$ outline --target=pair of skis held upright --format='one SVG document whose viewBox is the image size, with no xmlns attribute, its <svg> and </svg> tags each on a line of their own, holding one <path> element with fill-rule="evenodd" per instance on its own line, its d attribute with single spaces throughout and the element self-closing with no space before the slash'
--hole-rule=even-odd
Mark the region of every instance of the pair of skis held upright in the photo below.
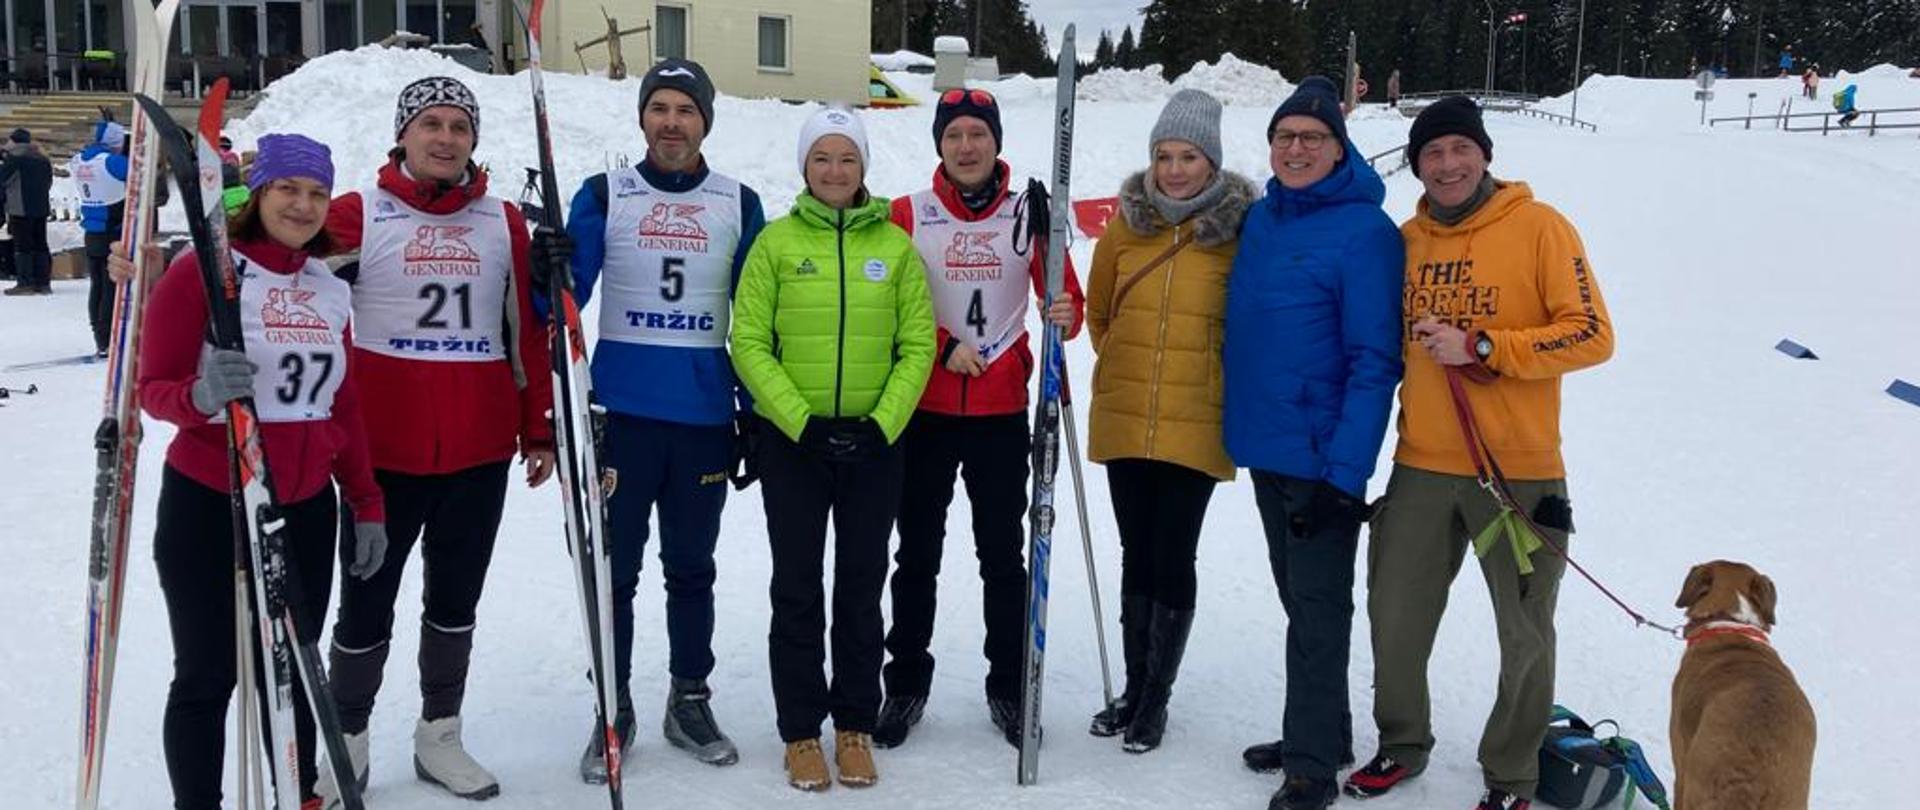
<svg viewBox="0 0 1920 810">
<path fill-rule="evenodd" d="M 249 397 L 225 405 L 223 411 L 229 435 L 236 551 L 236 632 L 241 662 L 249 661 L 251 650 L 262 650 L 267 687 L 261 694 L 267 721 L 275 804 L 283 809 L 299 806 L 292 670 L 299 666 L 343 789 L 343 804 L 350 810 L 361 809 L 317 646 L 299 642 L 288 603 L 284 521 L 274 496 L 253 403 Z M 156 269 L 139 265 L 134 278 L 118 284 L 101 421 L 95 433 L 96 469 L 91 535 L 82 723 L 76 806 L 85 810 L 97 808 L 121 610 L 140 428 L 135 380 L 147 279 Z M 202 110 L 198 146 L 153 99 L 163 90 L 165 57 L 180 0 L 162 0 L 154 9 L 130 3 L 135 32 L 137 106 L 133 115 L 122 242 L 134 257 L 141 256 L 154 231 L 158 149 L 164 146 L 185 207 L 209 303 L 210 330 L 216 348 L 243 349 L 238 282 L 226 241 L 216 147 L 226 94 L 225 80 L 218 82 Z M 250 733 L 251 686 L 242 685 L 242 737 Z M 245 793 L 247 742 L 242 742 L 242 801 Z"/>
</svg>

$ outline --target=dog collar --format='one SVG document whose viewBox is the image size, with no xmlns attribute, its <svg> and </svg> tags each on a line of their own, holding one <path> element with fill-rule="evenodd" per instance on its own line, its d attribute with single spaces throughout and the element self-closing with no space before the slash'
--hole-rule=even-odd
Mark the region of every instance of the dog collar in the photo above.
<svg viewBox="0 0 1920 810">
<path fill-rule="evenodd" d="M 1687 645 L 1691 646 L 1707 638 L 1718 636 L 1741 636 L 1770 647 L 1770 639 L 1767 631 L 1755 626 L 1737 622 L 1713 622 L 1686 634 Z"/>
</svg>

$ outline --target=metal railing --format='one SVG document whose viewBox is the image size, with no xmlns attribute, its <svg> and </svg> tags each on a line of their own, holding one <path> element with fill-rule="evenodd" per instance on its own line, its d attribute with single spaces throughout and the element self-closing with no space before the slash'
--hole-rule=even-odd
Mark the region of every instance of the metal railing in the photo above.
<svg viewBox="0 0 1920 810">
<path fill-rule="evenodd" d="M 1750 130 L 1755 122 L 1770 122 L 1775 129 L 1787 132 L 1818 132 L 1824 136 L 1835 130 L 1847 131 L 1864 129 L 1871 138 L 1879 130 L 1908 129 L 1920 129 L 1920 107 L 1856 110 L 1847 124 L 1840 124 L 1837 119 L 1850 115 L 1836 110 L 1813 113 L 1780 113 L 1710 118 L 1709 126 L 1738 122 Z M 1881 115 L 1896 116 L 1912 116 L 1913 120 L 1880 121 Z M 1794 120 L 1810 120 L 1820 119 L 1819 125 L 1794 126 Z M 1865 124 L 1854 123 L 1865 118 Z"/>
<path fill-rule="evenodd" d="M 1485 110 L 1512 113 L 1542 119 L 1592 132 L 1598 132 L 1598 125 L 1562 114 L 1552 112 L 1533 106 L 1541 100 L 1541 96 L 1503 91 L 1458 90 L 1429 92 L 1401 96 L 1400 110 L 1407 114 L 1416 114 L 1425 107 L 1442 98 L 1453 96 L 1465 96 L 1474 100 Z"/>
<path fill-rule="evenodd" d="M 1366 162 L 1379 173 L 1383 180 L 1411 167 L 1406 155 L 1407 144 L 1403 144 L 1365 158 Z M 1382 159 L 1391 159 L 1391 168 L 1382 169 L 1381 164 Z"/>
</svg>

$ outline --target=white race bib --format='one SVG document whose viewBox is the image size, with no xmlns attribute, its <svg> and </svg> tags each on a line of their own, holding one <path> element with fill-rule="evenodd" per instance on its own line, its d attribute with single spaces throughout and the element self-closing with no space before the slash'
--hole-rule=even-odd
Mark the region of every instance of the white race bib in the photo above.
<svg viewBox="0 0 1920 810">
<path fill-rule="evenodd" d="M 487 196 L 450 215 L 434 215 L 415 210 L 377 186 L 363 192 L 363 233 L 358 279 L 352 287 L 357 346 L 376 353 L 408 359 L 453 362 L 483 362 L 506 358 L 505 329 L 513 269 L 512 244 L 502 202 Z"/>
<path fill-rule="evenodd" d="M 992 363 L 1025 334 L 1031 283 L 1030 256 L 1014 253 L 1013 231 L 1018 208 L 1013 197 L 1003 201 L 993 215 L 980 221 L 964 222 L 953 216 L 930 188 L 911 196 L 915 219 L 913 241 L 926 267 L 937 323 L 949 333 L 973 347 L 986 363 Z"/>
<path fill-rule="evenodd" d="M 734 259 L 742 230 L 739 182 L 712 172 L 697 189 L 678 193 L 663 192 L 649 185 L 637 168 L 609 172 L 604 264 L 599 278 L 600 340 L 669 347 L 723 348 L 728 337 Z"/>
<path fill-rule="evenodd" d="M 82 159 L 77 155 L 71 159 L 68 166 L 70 175 L 81 203 L 88 206 L 110 206 L 124 201 L 126 194 L 126 180 L 113 177 L 107 166 L 110 153 L 101 152 L 88 159 Z"/>
<path fill-rule="evenodd" d="M 258 369 L 254 377 L 254 404 L 260 420 L 267 423 L 322 421 L 330 419 L 333 400 L 347 372 L 344 334 L 352 315 L 349 285 L 331 274 L 322 261 L 310 259 L 298 273 L 284 275 L 266 270 L 237 250 L 233 254 L 240 281 L 241 321 L 246 354 Z M 225 422 L 224 410 L 215 416 L 215 422 Z"/>
</svg>

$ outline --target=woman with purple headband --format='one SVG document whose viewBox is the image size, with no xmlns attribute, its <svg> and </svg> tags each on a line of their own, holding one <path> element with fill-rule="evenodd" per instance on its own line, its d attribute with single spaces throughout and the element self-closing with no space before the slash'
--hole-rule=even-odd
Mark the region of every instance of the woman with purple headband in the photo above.
<svg viewBox="0 0 1920 810">
<path fill-rule="evenodd" d="M 340 499 L 358 520 L 347 536 L 346 574 L 365 580 L 381 568 L 385 554 L 384 500 L 373 476 L 350 359 L 350 290 L 317 259 L 332 247 L 324 229 L 335 175 L 328 147 L 298 134 L 262 136 L 250 176 L 251 199 L 229 222 L 232 258 L 239 278 L 244 350 L 217 349 L 207 343 L 208 299 L 193 251 L 184 251 L 154 285 L 140 353 L 139 396 L 147 414 L 180 427 L 168 450 L 159 499 L 154 554 L 171 629 L 175 665 L 163 725 L 165 757 L 176 810 L 220 808 L 227 706 L 235 683 L 233 517 L 223 410 L 231 400 L 253 397 L 284 518 L 291 605 L 301 641 L 318 640 L 331 590 Z M 314 724 L 304 699 L 294 704 L 302 807 L 317 809 Z M 117 244 L 111 262 L 116 277 L 130 274 L 131 266 Z"/>
</svg>

